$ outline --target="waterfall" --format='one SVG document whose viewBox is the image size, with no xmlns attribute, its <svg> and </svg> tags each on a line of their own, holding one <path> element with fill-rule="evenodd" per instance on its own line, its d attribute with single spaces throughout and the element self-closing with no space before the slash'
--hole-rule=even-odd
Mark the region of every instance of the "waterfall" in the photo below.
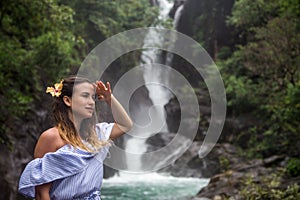
<svg viewBox="0 0 300 200">
<path fill-rule="evenodd" d="M 176 30 L 178 23 L 178 22 L 180 18 L 182 11 L 184 7 L 184 4 L 183 4 L 179 6 L 176 11 L 174 16 L 173 25 Z"/>
<path fill-rule="evenodd" d="M 153 104 L 141 102 L 141 105 L 136 105 L 137 107 L 131 114 L 135 124 L 133 129 L 127 135 L 132 136 L 126 139 L 125 147 L 125 151 L 132 155 L 126 157 L 127 171 L 132 172 L 143 172 L 143 169 L 157 169 L 157 166 L 164 166 L 166 160 L 169 161 L 173 160 L 174 155 L 178 155 L 188 145 L 189 141 L 183 138 L 177 140 L 180 142 L 175 144 L 176 148 L 165 151 L 166 153 L 159 155 L 159 159 L 154 159 L 155 156 L 150 157 L 151 161 L 144 162 L 142 155 L 147 152 L 148 145 L 144 142 L 151 136 L 158 133 L 162 133 L 166 136 L 170 136 L 167 126 L 164 106 L 168 103 L 173 94 L 165 86 L 169 85 L 168 81 L 171 74 L 163 65 L 170 66 L 172 58 L 172 53 L 167 52 L 163 63 L 160 58 L 162 52 L 152 48 L 147 48 L 147 46 L 152 47 L 163 42 L 165 37 L 161 36 L 155 29 L 150 29 L 143 42 L 144 46 L 141 58 L 141 68 L 143 72 L 144 85 L 148 91 L 148 95 Z M 178 200 L 189 199 L 197 194 L 200 189 L 208 184 L 209 180 L 205 179 L 176 177 L 162 173 L 134 174 L 121 171 L 116 176 L 103 180 L 102 194 L 102 198 L 114 200 L 121 199 L 125 200 L 138 199 L 166 199 Z M 165 20 L 171 8 L 172 4 L 166 0 L 156 0 L 154 1 L 160 8 L 159 20 Z M 183 5 L 177 10 L 174 21 L 174 27 L 176 27 Z M 158 28 L 162 27 L 158 24 Z M 178 137 L 184 137 L 179 135 Z"/>
<path fill-rule="evenodd" d="M 168 102 L 171 96 L 170 92 L 165 88 L 161 85 L 166 85 L 164 81 L 168 81 L 168 74 L 162 71 L 160 67 L 155 66 L 155 63 L 159 63 L 159 52 L 154 49 L 148 49 L 143 51 L 141 58 L 141 62 L 143 70 L 145 85 L 148 90 L 150 98 L 154 106 L 147 108 L 148 112 L 152 112 L 154 117 L 151 118 L 150 121 L 144 117 L 145 113 L 136 113 L 134 114 L 141 117 L 137 117 L 139 124 L 152 123 L 146 133 L 144 127 L 141 139 L 141 132 L 138 128 L 134 130 L 138 134 L 132 133 L 135 137 L 133 137 L 127 141 L 125 149 L 128 152 L 139 154 L 143 153 L 147 151 L 147 146 L 145 143 L 145 138 L 149 137 L 154 134 L 158 132 L 167 132 L 166 116 L 165 115 L 164 107 Z M 157 2 L 160 10 L 158 19 L 165 20 L 168 16 L 169 11 L 173 4 L 165 0 L 159 0 Z M 154 30 L 148 33 L 144 41 L 144 47 L 146 47 L 150 44 L 158 44 L 164 41 L 162 36 L 161 38 L 159 34 Z M 131 160 L 127 160 L 127 164 L 130 171 L 135 170 L 140 170 L 142 167 L 141 158 L 138 162 Z"/>
</svg>

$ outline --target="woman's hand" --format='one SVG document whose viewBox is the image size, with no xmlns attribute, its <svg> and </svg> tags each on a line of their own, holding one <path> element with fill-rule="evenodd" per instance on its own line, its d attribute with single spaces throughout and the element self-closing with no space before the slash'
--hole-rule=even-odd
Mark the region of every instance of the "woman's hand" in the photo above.
<svg viewBox="0 0 300 200">
<path fill-rule="evenodd" d="M 132 121 L 125 110 L 115 97 L 112 94 L 109 81 L 105 84 L 101 81 L 96 81 L 95 86 L 96 90 L 96 94 L 99 99 L 102 100 L 106 101 L 109 105 L 113 114 L 115 124 L 113 127 L 111 132 L 110 139 L 115 139 L 119 137 L 130 130 L 133 126 L 133 122 Z"/>
<path fill-rule="evenodd" d="M 108 82 L 107 81 L 106 85 L 101 81 L 96 81 L 96 83 L 94 85 L 96 89 L 96 94 L 99 100 L 101 100 L 105 101 L 110 104 L 111 100 L 112 92 L 111 93 L 110 83 Z"/>
</svg>

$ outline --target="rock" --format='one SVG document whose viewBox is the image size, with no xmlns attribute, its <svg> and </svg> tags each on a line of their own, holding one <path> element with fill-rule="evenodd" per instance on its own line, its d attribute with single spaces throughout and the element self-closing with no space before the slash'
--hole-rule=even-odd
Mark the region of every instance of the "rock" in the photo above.
<svg viewBox="0 0 300 200">
<path fill-rule="evenodd" d="M 214 199 L 216 198 L 223 199 L 223 197 L 227 197 L 234 196 L 238 191 L 238 189 L 236 188 L 239 184 L 239 180 L 243 178 L 243 174 L 235 171 L 230 170 L 223 173 L 219 174 L 218 174 L 212 177 L 209 183 L 209 185 L 202 189 L 198 195 L 200 197 L 205 197 Z"/>
<path fill-rule="evenodd" d="M 203 178 L 209 178 L 221 172 L 222 168 L 228 168 L 231 166 L 238 166 L 238 164 L 243 162 L 242 158 L 237 158 L 237 149 L 232 145 L 227 143 L 223 144 L 216 144 L 210 153 L 205 157 L 201 159 L 199 157 L 199 152 L 202 142 L 194 141 L 188 149 L 183 155 L 178 158 L 175 162 L 168 166 L 160 170 L 160 172 L 165 172 L 169 173 L 174 176 L 194 177 Z M 147 151 L 154 151 L 168 144 L 174 137 L 171 133 L 160 133 L 148 139 L 146 143 L 150 146 Z"/>
<path fill-rule="evenodd" d="M 192 144 L 186 152 L 173 163 L 160 171 L 165 172 L 167 172 L 174 176 L 183 177 L 190 177 L 207 178 L 219 172 L 220 170 L 218 161 L 216 161 L 211 157 L 215 156 L 212 154 L 208 157 L 203 159 L 199 159 L 198 152 L 200 148 L 201 144 L 200 142 L 193 142 Z"/>
<path fill-rule="evenodd" d="M 254 159 L 247 161 L 241 158 L 237 154 L 233 154 L 228 158 L 232 164 L 229 169 L 221 173 L 215 175 L 211 177 L 209 184 L 205 187 L 198 193 L 197 197 L 201 198 L 220 199 L 233 199 L 237 200 L 242 199 L 239 192 L 245 185 L 245 181 L 250 177 L 255 184 L 265 187 L 264 182 L 265 176 L 271 174 L 275 172 L 279 169 L 278 165 L 272 166 L 271 163 L 276 163 L 281 161 L 286 157 L 281 155 L 275 155 L 265 159 Z M 286 187 L 288 186 L 283 179 L 282 184 Z M 229 145 L 220 145 L 228 149 Z"/>
<path fill-rule="evenodd" d="M 174 133 L 176 133 L 178 130 L 180 122 L 181 116 L 181 112 L 178 100 L 174 97 L 169 100 L 169 102 L 164 107 L 167 115 L 166 117 L 166 121 L 168 128 L 169 132 Z"/>
<path fill-rule="evenodd" d="M 0 192 L 1 194 L 0 199 L 11 200 L 15 200 L 18 196 L 17 192 L 17 188 L 20 176 L 23 170 L 27 163 L 33 159 L 33 153 L 35 144 L 40 134 L 49 127 L 49 121 L 47 113 L 43 107 L 41 108 L 37 109 L 33 109 L 27 112 L 31 114 L 31 117 L 25 116 L 22 120 L 14 120 L 13 124 L 14 128 L 13 132 L 9 136 L 12 143 L 10 147 L 0 144 L 0 177 L 1 187 Z M 19 200 L 24 199 L 23 197 L 18 197 Z M 47 105 L 47 101 L 43 102 Z"/>
<path fill-rule="evenodd" d="M 175 15 L 176 12 L 179 7 L 184 4 L 186 0 L 175 0 L 172 8 L 171 9 L 169 13 L 169 17 L 173 19 L 174 19 Z"/>
</svg>

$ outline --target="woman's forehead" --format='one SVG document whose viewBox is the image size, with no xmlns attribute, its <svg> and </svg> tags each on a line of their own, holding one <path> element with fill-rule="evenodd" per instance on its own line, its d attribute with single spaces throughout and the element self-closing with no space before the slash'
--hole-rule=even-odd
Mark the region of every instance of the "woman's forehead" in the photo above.
<svg viewBox="0 0 300 200">
<path fill-rule="evenodd" d="M 74 92 L 89 92 L 94 93 L 95 89 L 93 85 L 92 84 L 87 82 L 82 82 L 84 83 L 79 83 L 74 86 Z"/>
</svg>

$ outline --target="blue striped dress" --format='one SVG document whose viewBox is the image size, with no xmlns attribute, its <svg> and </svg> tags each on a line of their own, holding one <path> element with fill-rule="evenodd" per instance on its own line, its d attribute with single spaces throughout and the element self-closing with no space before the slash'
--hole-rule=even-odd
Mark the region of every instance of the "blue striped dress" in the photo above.
<svg viewBox="0 0 300 200">
<path fill-rule="evenodd" d="M 102 184 L 103 174 L 103 162 L 109 149 L 108 145 L 100 149 L 100 151 L 96 153 L 91 153 L 79 148 L 75 148 L 67 144 L 62 147 L 55 152 L 46 153 L 42 158 L 37 158 L 28 163 L 23 172 L 20 178 L 18 191 L 25 196 L 33 198 L 35 197 L 35 186 L 51 182 L 50 195 L 51 200 L 100 200 L 100 189 Z M 100 140 L 108 140 L 114 123 L 100 123 L 96 125 L 96 132 Z"/>
</svg>

